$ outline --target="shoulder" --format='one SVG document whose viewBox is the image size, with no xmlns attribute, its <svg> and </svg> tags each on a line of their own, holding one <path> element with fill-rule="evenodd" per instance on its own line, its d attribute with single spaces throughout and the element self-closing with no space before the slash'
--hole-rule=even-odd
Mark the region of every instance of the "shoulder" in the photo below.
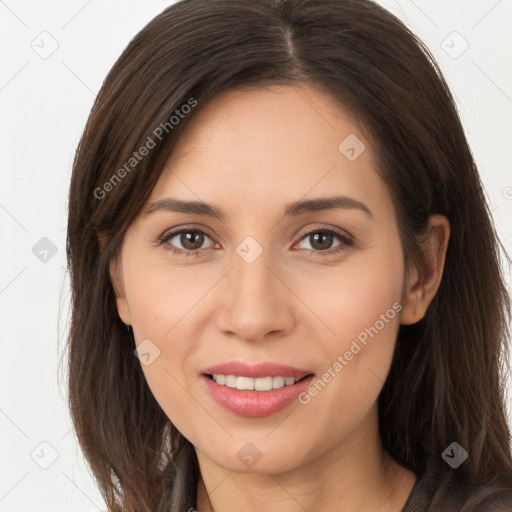
<svg viewBox="0 0 512 512">
<path fill-rule="evenodd" d="M 469 485 L 461 481 L 457 474 L 451 470 L 428 473 L 419 477 L 404 507 L 401 512 L 512 512 L 512 483 L 506 484 L 495 482 L 473 485 Z"/>
<path fill-rule="evenodd" d="M 512 512 L 512 486 L 506 486 L 498 484 L 489 483 L 489 484 L 479 486 L 462 488 L 461 493 L 461 512 Z"/>
</svg>

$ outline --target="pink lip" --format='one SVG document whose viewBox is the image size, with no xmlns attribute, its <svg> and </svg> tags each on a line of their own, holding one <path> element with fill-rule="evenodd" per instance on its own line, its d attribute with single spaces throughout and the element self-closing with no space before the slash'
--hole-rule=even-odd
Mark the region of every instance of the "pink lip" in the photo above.
<svg viewBox="0 0 512 512">
<path fill-rule="evenodd" d="M 206 368 L 202 371 L 202 380 L 208 393 L 216 402 L 227 410 L 237 415 L 249 417 L 262 417 L 269 416 L 278 412 L 297 399 L 298 395 L 310 385 L 314 377 L 313 373 L 288 366 L 272 363 L 262 363 L 255 365 L 248 365 L 242 362 L 230 362 Z M 267 391 L 257 391 L 239 390 L 218 384 L 207 376 L 213 374 L 244 376 L 255 378 L 271 376 L 294 377 L 301 380 L 293 385 Z"/>
<path fill-rule="evenodd" d="M 250 365 L 241 361 L 232 361 L 208 367 L 203 369 L 201 373 L 210 375 L 217 374 L 243 376 L 254 378 L 272 377 L 276 376 L 293 377 L 298 380 L 314 372 L 311 371 L 298 369 L 293 367 L 271 362 L 261 363 Z"/>
</svg>

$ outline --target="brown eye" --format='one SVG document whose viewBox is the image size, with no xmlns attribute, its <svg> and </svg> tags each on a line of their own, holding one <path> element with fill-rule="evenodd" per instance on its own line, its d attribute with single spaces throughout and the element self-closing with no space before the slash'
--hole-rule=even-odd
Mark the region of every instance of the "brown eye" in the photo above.
<svg viewBox="0 0 512 512">
<path fill-rule="evenodd" d="M 311 235 L 309 235 L 312 248 L 318 250 L 327 250 L 330 248 L 334 238 L 332 234 L 327 232 L 318 232 Z"/>
<path fill-rule="evenodd" d="M 195 250 L 200 249 L 204 242 L 204 233 L 197 231 L 191 231 L 187 232 L 182 232 L 179 236 L 179 240 L 185 250 Z"/>
<path fill-rule="evenodd" d="M 309 250 L 311 254 L 320 255 L 330 255 L 345 250 L 353 244 L 352 240 L 348 235 L 344 235 L 335 231 L 327 229 L 319 229 L 306 233 L 301 239 L 300 244 L 305 241 L 309 242 L 309 247 L 301 247 L 304 249 Z M 333 244 L 337 239 L 338 243 L 333 246 Z"/>
<path fill-rule="evenodd" d="M 194 255 L 200 253 L 209 247 L 203 247 L 206 240 L 211 238 L 207 234 L 200 230 L 188 229 L 183 229 L 181 230 L 172 232 L 160 239 L 161 243 L 166 244 L 168 249 L 177 254 L 181 254 Z"/>
</svg>

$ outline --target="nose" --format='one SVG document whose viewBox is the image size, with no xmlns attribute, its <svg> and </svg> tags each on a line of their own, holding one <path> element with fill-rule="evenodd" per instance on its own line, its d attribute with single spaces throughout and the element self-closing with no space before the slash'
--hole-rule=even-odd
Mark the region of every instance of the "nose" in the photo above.
<svg viewBox="0 0 512 512">
<path fill-rule="evenodd" d="M 286 276 L 273 264 L 269 260 L 270 250 L 265 250 L 253 263 L 248 263 L 236 255 L 235 256 L 232 270 L 227 274 L 219 291 L 222 305 L 217 318 L 217 327 L 226 334 L 247 341 L 256 341 L 265 339 L 272 336 L 277 337 L 281 336 L 292 330 L 294 325 L 294 318 L 292 310 L 292 303 L 294 295 L 286 285 Z"/>
</svg>

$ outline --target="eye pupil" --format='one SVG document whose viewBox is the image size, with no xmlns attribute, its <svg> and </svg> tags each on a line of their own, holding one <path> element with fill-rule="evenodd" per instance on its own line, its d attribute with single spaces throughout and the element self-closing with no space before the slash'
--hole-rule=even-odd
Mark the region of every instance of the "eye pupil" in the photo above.
<svg viewBox="0 0 512 512">
<path fill-rule="evenodd" d="M 313 241 L 315 242 L 311 244 L 314 249 L 321 250 L 325 250 L 329 249 L 332 244 L 333 234 L 326 232 L 318 232 L 312 235 Z M 316 243 L 320 240 L 324 240 L 322 241 L 318 244 Z"/>
<path fill-rule="evenodd" d="M 181 239 L 180 241 L 183 247 L 188 250 L 192 250 L 200 248 L 204 242 L 204 234 L 198 231 L 190 231 L 181 234 Z"/>
</svg>

